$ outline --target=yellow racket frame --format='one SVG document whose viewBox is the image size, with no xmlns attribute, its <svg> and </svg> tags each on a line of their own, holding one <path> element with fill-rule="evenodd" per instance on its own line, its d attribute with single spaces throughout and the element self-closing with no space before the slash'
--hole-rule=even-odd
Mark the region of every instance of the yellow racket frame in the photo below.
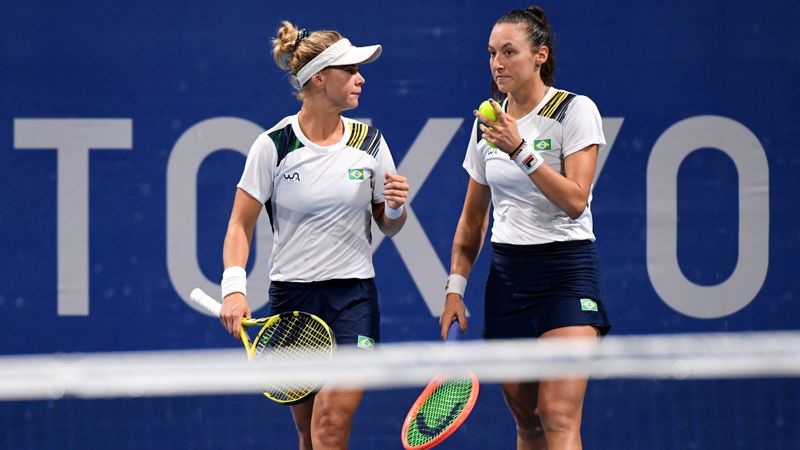
<svg viewBox="0 0 800 450">
<path fill-rule="evenodd" d="M 310 321 L 310 325 L 303 325 L 310 331 L 314 331 L 313 339 L 305 339 L 310 335 L 300 331 L 301 336 L 298 342 L 286 346 L 278 345 L 272 348 L 289 348 L 303 347 L 315 349 L 315 359 L 325 358 L 330 360 L 336 345 L 332 330 L 322 319 L 312 314 L 299 311 L 290 311 L 264 318 L 242 320 L 240 335 L 249 360 L 254 360 L 258 355 L 259 344 L 266 333 L 273 327 L 277 327 L 282 320 L 292 320 L 303 316 Z M 308 383 L 304 385 L 290 386 L 274 386 L 272 390 L 262 388 L 263 395 L 276 403 L 289 405 L 300 403 L 319 389 L 320 383 Z M 247 328 L 261 325 L 261 328 L 254 339 L 250 339 Z"/>
<path fill-rule="evenodd" d="M 320 318 L 312 314 L 300 311 L 291 311 L 263 318 L 246 318 L 242 320 L 240 332 L 241 341 L 247 354 L 248 359 L 252 361 L 259 356 L 259 343 L 264 339 L 267 332 L 280 325 L 282 320 L 296 320 L 302 316 L 305 320 L 300 330 L 295 329 L 290 332 L 292 338 L 291 342 L 281 341 L 284 336 L 279 336 L 277 344 L 263 346 L 272 348 L 279 357 L 284 357 L 286 352 L 279 352 L 280 349 L 288 349 L 290 354 L 292 349 L 313 349 L 313 352 L 306 352 L 306 356 L 310 353 L 317 359 L 331 359 L 336 345 L 334 335 L 329 326 Z M 271 400 L 281 404 L 295 404 L 303 401 L 318 390 L 320 383 L 308 383 L 303 386 L 272 386 L 279 396 L 262 386 L 262 393 Z M 201 289 L 197 288 L 191 292 L 189 297 L 192 302 L 214 315 L 219 316 L 221 309 L 221 304 L 206 294 Z M 256 326 L 262 326 L 253 341 L 250 337 L 247 329 Z M 298 359 L 302 359 L 301 352 L 296 352 L 289 357 L 300 355 Z"/>
</svg>

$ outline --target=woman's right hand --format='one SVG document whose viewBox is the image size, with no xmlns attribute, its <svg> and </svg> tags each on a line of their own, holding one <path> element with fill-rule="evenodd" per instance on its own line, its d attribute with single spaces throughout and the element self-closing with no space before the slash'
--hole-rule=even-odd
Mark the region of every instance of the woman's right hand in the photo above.
<svg viewBox="0 0 800 450">
<path fill-rule="evenodd" d="M 251 318 L 251 312 L 246 298 L 241 292 L 235 292 L 228 295 L 224 298 L 220 314 L 220 319 L 224 328 L 238 340 L 242 339 L 240 334 L 242 318 Z"/>
<path fill-rule="evenodd" d="M 444 310 L 443 311 L 439 321 L 441 328 L 440 337 L 446 342 L 449 328 L 453 321 L 458 321 L 461 333 L 465 333 L 467 329 L 466 309 L 463 302 L 462 296 L 456 293 L 451 292 L 446 295 Z"/>
</svg>

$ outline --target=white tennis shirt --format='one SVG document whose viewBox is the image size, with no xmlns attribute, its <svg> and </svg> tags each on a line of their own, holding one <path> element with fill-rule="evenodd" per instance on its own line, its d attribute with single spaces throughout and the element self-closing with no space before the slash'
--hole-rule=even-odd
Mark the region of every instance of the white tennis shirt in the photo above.
<svg viewBox="0 0 800 450">
<path fill-rule="evenodd" d="M 237 186 L 266 206 L 273 229 L 273 244 L 270 272 L 270 280 L 304 282 L 352 278 L 364 279 L 374 277 L 371 247 L 372 205 L 384 202 L 383 195 L 384 173 L 395 174 L 396 170 L 390 151 L 379 130 L 352 119 L 342 118 L 345 132 L 340 141 L 333 145 L 322 147 L 311 142 L 300 129 L 296 114 L 283 119 L 256 139 L 249 152 L 241 179 Z"/>
<path fill-rule="evenodd" d="M 492 242 L 521 245 L 538 244 L 559 241 L 595 239 L 590 205 L 592 197 L 590 192 L 588 204 L 581 216 L 573 220 L 546 198 L 536 186 L 504 152 L 490 147 L 482 137 L 475 120 L 463 165 L 475 182 L 491 187 L 493 209 Z M 564 158 L 592 144 L 597 144 L 601 150 L 605 143 L 601 117 L 596 106 L 589 98 L 550 87 L 543 99 L 531 112 L 516 121 L 521 136 L 543 156 L 545 163 L 563 175 L 563 164 Z"/>
</svg>

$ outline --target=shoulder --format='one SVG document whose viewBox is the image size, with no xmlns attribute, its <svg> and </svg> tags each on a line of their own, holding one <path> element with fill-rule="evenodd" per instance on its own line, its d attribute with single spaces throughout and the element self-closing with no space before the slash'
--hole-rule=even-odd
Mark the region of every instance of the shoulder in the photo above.
<svg viewBox="0 0 800 450">
<path fill-rule="evenodd" d="M 375 157 L 378 155 L 381 145 L 386 145 L 382 134 L 378 128 L 350 118 L 343 117 L 343 121 L 346 128 L 346 132 L 350 135 L 345 145 L 366 152 Z"/>
<path fill-rule="evenodd" d="M 587 96 L 583 95 L 576 95 L 571 108 L 576 111 L 581 111 L 598 112 L 598 108 L 593 100 Z"/>
<path fill-rule="evenodd" d="M 569 106 L 576 98 L 576 94 L 565 90 L 556 89 L 544 106 L 538 111 L 538 116 L 562 122 L 567 110 Z"/>
<path fill-rule="evenodd" d="M 577 95 L 572 102 L 566 112 L 565 117 L 562 123 L 568 126 L 577 127 L 589 126 L 593 127 L 599 125 L 601 128 L 602 118 L 596 105 L 589 97 L 581 95 Z"/>
<path fill-rule="evenodd" d="M 293 115 L 285 117 L 259 137 L 260 140 L 264 136 L 265 145 L 271 145 L 273 149 L 277 152 L 278 161 L 282 160 L 288 153 L 300 147 L 302 144 L 294 131 L 293 124 L 297 115 Z"/>
<path fill-rule="evenodd" d="M 592 99 L 585 95 L 570 93 L 573 96 L 568 108 L 567 109 L 567 114 L 572 113 L 582 114 L 589 113 L 595 113 L 599 114 L 598 108 Z"/>
<path fill-rule="evenodd" d="M 563 124 L 565 118 L 570 115 L 597 112 L 597 108 L 593 101 L 588 97 L 584 95 L 580 95 L 566 90 L 557 89 L 550 99 L 540 111 L 538 115 L 555 120 Z"/>
<path fill-rule="evenodd" d="M 264 136 L 265 136 L 274 142 L 277 147 L 282 135 L 290 134 L 294 135 L 292 128 L 292 121 L 295 116 L 293 115 L 291 116 L 287 116 L 282 119 L 266 131 L 259 136 L 259 140 Z"/>
<path fill-rule="evenodd" d="M 271 139 L 269 131 L 264 131 L 257 136 L 251 148 L 251 151 L 256 150 L 262 151 L 275 148 L 274 142 Z"/>
</svg>

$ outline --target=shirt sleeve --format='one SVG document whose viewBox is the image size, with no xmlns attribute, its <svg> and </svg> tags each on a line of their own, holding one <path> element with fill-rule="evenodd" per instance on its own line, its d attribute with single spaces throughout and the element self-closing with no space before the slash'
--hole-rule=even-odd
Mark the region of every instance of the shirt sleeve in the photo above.
<svg viewBox="0 0 800 450">
<path fill-rule="evenodd" d="M 593 101 L 585 96 L 577 96 L 570 104 L 567 112 L 564 118 L 563 155 L 565 157 L 590 145 L 597 144 L 599 150 L 605 146 L 606 142 L 604 136 L 602 125 L 602 119 L 597 107 Z"/>
<path fill-rule="evenodd" d="M 384 186 L 385 174 L 396 174 L 397 172 L 390 149 L 384 138 L 381 137 L 377 159 L 377 169 L 373 179 L 374 185 L 373 184 L 372 204 L 384 203 Z"/>
<path fill-rule="evenodd" d="M 487 185 L 488 184 L 485 173 L 485 162 L 478 148 L 477 135 L 477 118 L 473 124 L 472 130 L 470 134 L 470 139 L 467 148 L 465 157 L 462 165 L 463 167 L 475 181 L 483 185 Z"/>
<path fill-rule="evenodd" d="M 254 142 L 248 154 L 242 176 L 237 186 L 262 203 L 264 203 L 271 197 L 272 185 L 276 167 L 276 163 L 277 153 L 273 142 L 269 137 L 267 133 L 262 133 Z"/>
</svg>

